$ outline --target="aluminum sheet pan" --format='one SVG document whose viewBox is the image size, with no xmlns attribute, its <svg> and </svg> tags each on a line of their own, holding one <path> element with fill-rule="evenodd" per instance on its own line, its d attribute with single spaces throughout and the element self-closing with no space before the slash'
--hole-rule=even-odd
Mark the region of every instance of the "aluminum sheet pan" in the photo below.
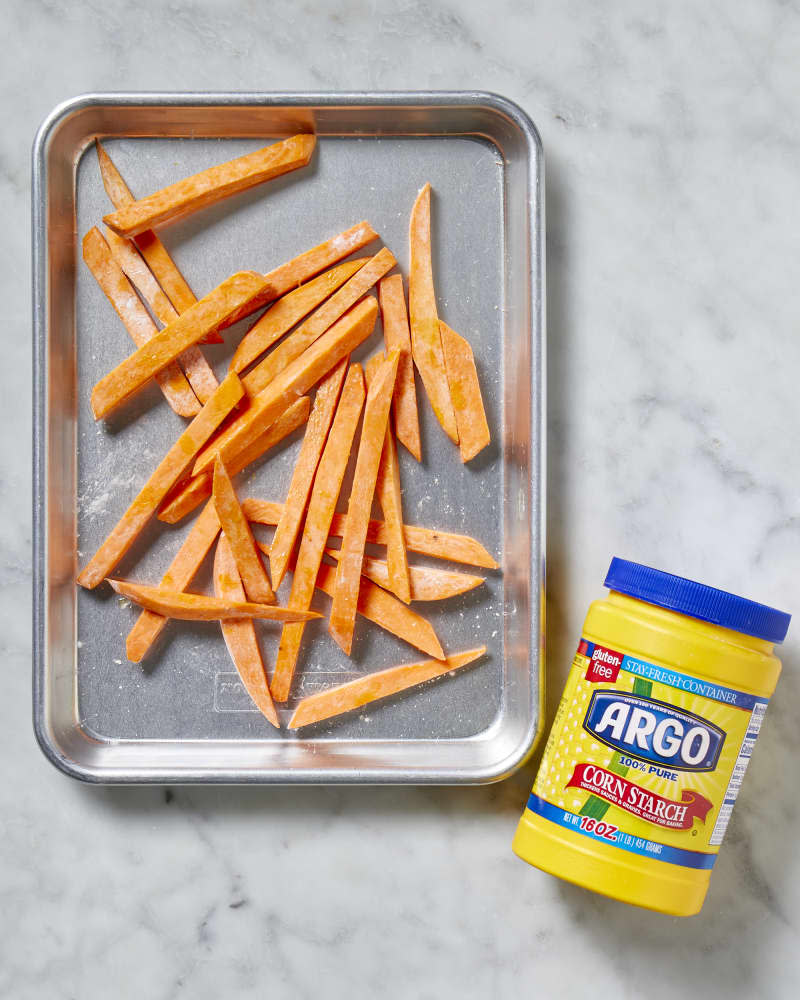
<svg viewBox="0 0 800 1000">
<path fill-rule="evenodd" d="M 33 165 L 35 465 L 34 723 L 40 745 L 51 761 L 70 775 L 92 782 L 407 783 L 485 782 L 505 777 L 526 758 L 539 731 L 541 714 L 544 559 L 543 165 L 540 143 L 532 123 L 518 107 L 494 95 L 462 92 L 387 94 L 141 94 L 81 96 L 55 109 L 36 136 Z M 91 141 L 99 135 L 136 195 L 299 130 L 313 128 L 320 140 L 310 167 L 253 189 L 162 230 L 162 237 L 195 291 L 202 295 L 236 269 L 267 269 L 366 217 L 408 272 L 408 213 L 423 182 L 433 185 L 434 264 L 440 313 L 474 347 L 494 439 L 491 448 L 465 468 L 420 393 L 424 459 L 421 466 L 400 448 L 406 521 L 475 535 L 498 557 L 503 570 L 488 573 L 485 587 L 446 602 L 421 606 L 449 651 L 486 644 L 487 656 L 462 672 L 365 710 L 296 733 L 275 731 L 248 703 L 215 623 L 171 623 L 142 669 L 125 661 L 124 638 L 136 615 L 104 587 L 89 593 L 74 586 L 74 574 L 101 542 L 182 426 L 153 385 L 106 422 L 94 423 L 87 400 L 92 384 L 131 350 L 129 338 L 80 258 L 80 237 L 109 210 Z M 300 696 L 371 670 L 425 658 L 387 633 L 359 621 L 352 660 L 344 656 L 321 627 L 304 655 L 302 676 L 283 719 Z M 155 582 L 187 530 L 155 523 L 120 566 L 119 574 Z M 240 495 L 283 499 L 303 430 L 237 480 Z M 205 351 L 223 373 L 243 324 L 226 333 L 226 344 Z M 276 629 L 261 628 L 266 663 L 274 663 Z M 382 343 L 380 326 L 357 356 L 369 355 Z"/>
</svg>

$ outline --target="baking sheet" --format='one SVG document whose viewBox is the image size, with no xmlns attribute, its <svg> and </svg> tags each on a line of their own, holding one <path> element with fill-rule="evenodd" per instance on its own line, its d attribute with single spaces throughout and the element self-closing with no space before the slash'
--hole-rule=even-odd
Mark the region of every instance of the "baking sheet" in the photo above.
<svg viewBox="0 0 800 1000">
<path fill-rule="evenodd" d="M 519 260 L 512 212 L 526 214 L 507 146 L 485 132 L 463 134 L 447 129 L 447 107 L 436 108 L 424 134 L 401 134 L 411 108 L 386 102 L 392 127 L 363 113 L 361 129 L 337 130 L 308 102 L 320 140 L 312 164 L 162 230 L 162 238 L 197 295 L 203 295 L 236 269 L 266 270 L 367 217 L 408 274 L 408 213 L 422 183 L 433 184 L 434 271 L 441 317 L 473 343 L 494 442 L 466 468 L 435 420 L 418 381 L 424 460 L 421 467 L 400 447 L 405 521 L 474 535 L 502 562 L 505 572 L 487 572 L 486 586 L 448 601 L 415 606 L 431 620 L 448 652 L 486 644 L 487 656 L 452 677 L 298 733 L 277 732 L 248 704 L 215 623 L 171 623 L 141 669 L 126 662 L 123 640 L 138 613 L 105 589 L 74 592 L 74 630 L 69 684 L 61 684 L 59 711 L 50 700 L 50 713 L 64 716 L 66 691 L 72 699 L 71 745 L 91 749 L 91 761 L 68 762 L 41 725 L 40 743 L 69 772 L 95 780 L 410 781 L 490 780 L 524 757 L 538 728 L 541 560 L 541 395 L 530 391 L 541 380 L 538 303 L 519 294 L 532 283 L 518 272 L 541 262 Z M 80 258 L 79 244 L 73 244 L 74 322 L 71 341 L 72 371 L 49 367 L 48 378 L 62 388 L 61 418 L 73 419 L 73 454 L 48 448 L 47 458 L 73 464 L 74 477 L 49 482 L 63 512 L 72 511 L 72 565 L 82 565 L 97 548 L 183 425 L 153 386 L 100 425 L 93 420 L 87 401 L 92 384 L 131 351 L 127 334 Z M 106 147 L 135 194 L 145 194 L 204 167 L 245 153 L 284 133 L 267 111 L 259 135 L 207 137 L 209 125 L 221 121 L 224 105 L 209 109 L 204 137 L 158 123 L 164 104 L 151 108 L 149 135 L 105 137 Z M 352 658 L 345 657 L 320 625 L 309 630 L 292 699 L 279 713 L 285 723 L 299 697 L 375 669 L 425 658 L 422 654 L 359 618 Z M 159 579 L 186 532 L 189 519 L 174 527 L 153 522 L 116 573 L 149 582 Z M 78 239 L 110 209 L 88 133 L 76 151 L 73 218 Z M 240 496 L 284 499 L 303 429 L 236 479 Z M 249 319 L 226 332 L 224 345 L 203 348 L 220 376 Z M 266 664 L 274 663 L 278 629 L 259 624 Z M 354 357 L 362 361 L 382 345 L 381 325 Z M 537 245 L 541 227 L 535 213 L 526 227 Z M 53 406 L 42 417 L 45 430 L 58 417 Z M 52 360 L 55 329 L 44 330 Z M 329 599 L 318 594 L 314 607 L 326 612 Z M 52 578 L 53 560 L 46 558 L 42 576 Z M 53 266 L 52 226 L 46 246 Z"/>
</svg>

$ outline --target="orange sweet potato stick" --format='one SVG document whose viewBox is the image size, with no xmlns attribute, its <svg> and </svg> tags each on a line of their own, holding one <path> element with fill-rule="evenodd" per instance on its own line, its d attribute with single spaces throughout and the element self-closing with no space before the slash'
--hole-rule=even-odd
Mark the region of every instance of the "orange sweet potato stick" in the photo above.
<svg viewBox="0 0 800 1000">
<path fill-rule="evenodd" d="M 329 267 L 377 239 L 377 234 L 367 221 L 363 221 L 342 232 L 268 272 L 265 277 L 277 298 Z"/>
<path fill-rule="evenodd" d="M 229 653 L 244 686 L 256 706 L 273 726 L 280 728 L 278 717 L 269 689 L 268 681 L 253 621 L 236 621 L 224 620 L 219 624 Z M 243 602 L 245 598 L 245 593 L 233 554 L 227 538 L 223 536 L 218 543 L 215 555 L 213 572 L 215 593 L 218 598 Z"/>
<path fill-rule="evenodd" d="M 343 358 L 319 386 L 300 452 L 294 469 L 282 515 L 279 521 L 272 541 L 270 553 L 270 567 L 274 587 L 278 588 L 284 576 L 289 559 L 293 551 L 305 512 L 313 481 L 329 432 L 348 365 L 349 358 Z"/>
<path fill-rule="evenodd" d="M 327 690 L 316 693 L 302 700 L 298 705 L 288 725 L 291 730 L 337 716 L 411 688 L 464 667 L 485 653 L 487 647 L 480 647 L 465 652 L 451 655 L 445 661 L 431 660 L 399 666 L 373 673 Z"/>
<path fill-rule="evenodd" d="M 465 593 L 484 583 L 483 577 L 426 566 L 409 566 L 411 590 L 411 600 L 416 601 L 435 601 L 442 600 Z M 388 562 L 365 555 L 362 566 L 362 575 L 385 590 L 391 590 Z M 338 561 L 339 551 L 335 549 L 326 549 L 324 553 Z"/>
<path fill-rule="evenodd" d="M 161 370 L 172 362 L 210 330 L 218 330 L 235 322 L 260 306 L 269 292 L 264 277 L 253 272 L 239 272 L 223 282 L 214 290 L 183 313 L 99 381 L 92 390 L 91 403 L 95 418 L 99 419 L 136 392 Z"/>
<path fill-rule="evenodd" d="M 178 318 L 178 314 L 156 280 L 134 243 L 119 236 L 111 230 L 106 229 L 106 238 L 113 257 L 163 325 L 168 325 Z M 178 359 L 196 395 L 201 402 L 207 402 L 219 383 L 199 346 L 193 344 Z"/>
<path fill-rule="evenodd" d="M 374 584 L 369 579 L 361 578 L 357 606 L 358 614 L 425 653 L 440 659 L 444 659 L 444 652 L 433 627 L 425 618 L 398 600 L 394 595 Z M 330 597 L 334 598 L 337 568 L 323 563 L 319 569 L 315 586 Z M 263 545 L 262 549 L 267 550 L 269 546 Z"/>
<path fill-rule="evenodd" d="M 413 357 L 435 415 L 446 433 L 454 443 L 458 443 L 458 433 L 444 360 L 439 327 L 432 273 L 430 211 L 430 184 L 426 184 L 422 189 L 413 207 L 410 228 L 409 310 Z"/>
<path fill-rule="evenodd" d="M 249 523 L 243 514 L 230 477 L 222 461 L 218 456 L 214 467 L 213 482 L 213 502 L 219 518 L 223 533 L 231 548 L 248 600 L 263 604 L 275 604 L 275 595 L 269 581 Z"/>
<path fill-rule="evenodd" d="M 163 326 L 168 325 L 177 318 L 178 313 L 150 270 L 133 241 L 121 237 L 107 226 L 103 235 L 113 257 Z"/>
<path fill-rule="evenodd" d="M 386 349 L 399 348 L 401 353 L 393 403 L 396 437 L 417 460 L 421 462 L 421 444 L 411 342 L 402 276 L 398 274 L 383 278 L 378 285 L 379 298 Z"/>
<path fill-rule="evenodd" d="M 244 601 L 216 598 L 190 593 L 167 590 L 157 587 L 135 583 L 131 581 L 108 578 L 108 582 L 118 594 L 143 607 L 169 618 L 200 621 L 223 620 L 263 619 L 281 622 L 306 621 L 322 617 L 314 612 L 298 612 L 274 605 L 266 605 Z"/>
<path fill-rule="evenodd" d="M 365 262 L 365 257 L 336 266 L 281 297 L 245 334 L 239 344 L 230 363 L 230 370 L 240 373 L 277 341 L 283 335 L 354 275 Z"/>
<path fill-rule="evenodd" d="M 243 389 L 237 375 L 231 374 L 226 378 L 212 397 L 179 437 L 153 472 L 143 488 L 77 579 L 80 585 L 89 589 L 96 587 L 116 566 L 131 546 L 169 491 L 180 478 L 199 450 L 242 397 Z"/>
<path fill-rule="evenodd" d="M 307 165 L 315 148 L 315 136 L 306 134 L 300 134 L 190 176 L 146 197 L 130 203 L 104 217 L 104 222 L 121 235 L 129 237 L 180 218 L 268 180 Z"/>
<path fill-rule="evenodd" d="M 389 570 L 390 588 L 404 603 L 410 603 L 411 595 L 408 564 L 403 529 L 402 495 L 398 457 L 390 420 L 388 420 L 376 481 L 375 492 L 384 515 L 386 530 L 388 534 L 387 547 L 387 561 Z M 382 355 L 377 355 L 368 362 L 366 369 L 367 386 L 370 385 L 383 359 Z"/>
<path fill-rule="evenodd" d="M 297 610 L 306 610 L 310 607 L 332 518 L 335 510 L 365 398 L 364 380 L 361 365 L 354 364 L 348 372 L 324 450 L 317 469 L 294 573 L 288 606 Z M 304 630 L 302 623 L 285 626 L 282 631 L 276 663 L 271 685 L 273 696 L 277 701 L 286 701 L 289 696 Z"/>
<path fill-rule="evenodd" d="M 350 654 L 361 579 L 361 568 L 369 518 L 386 430 L 400 352 L 395 349 L 377 371 L 367 394 L 363 423 L 341 548 L 341 555 L 336 574 L 336 583 L 329 623 L 329 632 L 345 653 Z"/>
<path fill-rule="evenodd" d="M 396 260 L 387 248 L 383 248 L 354 274 L 341 288 L 316 310 L 302 326 L 288 337 L 243 378 L 243 383 L 249 396 L 254 396 L 270 384 L 290 363 L 294 361 L 358 301 L 376 282 L 383 275 L 395 265 Z"/>
<path fill-rule="evenodd" d="M 162 590 L 185 591 L 194 578 L 220 531 L 220 525 L 213 503 L 208 503 L 195 522 L 165 573 L 160 583 Z M 135 663 L 140 663 L 167 623 L 168 618 L 144 608 L 126 639 L 126 653 L 129 660 Z"/>
<path fill-rule="evenodd" d="M 347 356 L 371 335 L 377 316 L 377 302 L 372 296 L 368 296 L 350 310 L 271 382 L 230 425 L 201 452 L 193 468 L 193 476 L 213 465 L 216 454 L 221 454 L 225 461 L 239 453 L 270 426 L 293 400 L 304 394 L 327 374 L 342 358 Z"/>
<path fill-rule="evenodd" d="M 134 241 L 153 274 L 179 314 L 198 301 L 188 284 L 157 235 L 151 230 L 147 230 L 135 236 Z M 102 181 L 107 194 L 115 208 L 119 209 L 135 200 L 130 190 L 100 142 L 96 139 L 96 146 Z M 221 342 L 221 338 L 215 335 L 214 339 Z"/>
<path fill-rule="evenodd" d="M 99 230 L 95 227 L 87 232 L 82 243 L 83 257 L 85 262 L 125 326 L 135 344 L 140 347 L 158 333 L 156 326 L 137 296 L 126 276 L 114 260 L 109 247 Z M 177 362 L 173 362 L 157 374 L 156 379 L 165 397 L 172 408 L 178 415 L 186 417 L 197 415 L 201 407 Z"/>
<path fill-rule="evenodd" d="M 439 322 L 447 372 L 458 428 L 461 459 L 465 463 L 474 457 L 490 443 L 491 437 L 483 403 L 474 357 L 470 344 L 442 321 Z"/>
<path fill-rule="evenodd" d="M 472 537 L 406 524 L 404 530 L 407 549 L 422 554 L 463 564 L 490 569 L 499 569 L 498 564 L 482 544 Z M 248 520 L 266 525 L 276 525 L 284 508 L 281 503 L 253 498 L 247 498 L 242 503 L 244 513 Z M 386 545 L 388 536 L 383 521 L 369 520 L 366 542 L 375 544 Z M 341 537 L 345 522 L 345 515 L 335 514 L 332 519 L 329 532 L 330 537 Z"/>
<path fill-rule="evenodd" d="M 308 420 L 310 409 L 310 400 L 306 395 L 297 400 L 259 437 L 227 464 L 228 471 L 232 477 L 254 462 Z M 175 488 L 165 500 L 158 514 L 159 520 L 172 524 L 176 523 L 193 510 L 205 499 L 212 495 L 212 474 L 207 471 L 191 478 Z"/>
</svg>

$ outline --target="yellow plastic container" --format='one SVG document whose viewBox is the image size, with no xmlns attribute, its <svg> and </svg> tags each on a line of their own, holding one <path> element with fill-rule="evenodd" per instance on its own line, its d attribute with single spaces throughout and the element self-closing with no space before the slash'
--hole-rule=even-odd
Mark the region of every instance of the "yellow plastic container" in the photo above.
<svg viewBox="0 0 800 1000">
<path fill-rule="evenodd" d="M 512 848 L 519 857 L 548 873 L 622 901 L 682 917 L 701 910 L 719 847 L 781 666 L 772 648 L 786 636 L 790 615 L 688 580 L 615 558 L 605 582 L 610 596 L 592 604 L 528 803 L 517 829 Z"/>
</svg>

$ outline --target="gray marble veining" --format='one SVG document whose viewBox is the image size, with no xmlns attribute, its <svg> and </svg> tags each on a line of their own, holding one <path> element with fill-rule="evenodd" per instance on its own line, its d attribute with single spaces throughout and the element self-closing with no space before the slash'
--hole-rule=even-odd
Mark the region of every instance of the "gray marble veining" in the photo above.
<svg viewBox="0 0 800 1000">
<path fill-rule="evenodd" d="M 783 650 L 785 668 L 700 917 L 684 922 L 626 908 L 528 869 L 510 853 L 510 841 L 533 767 L 500 786 L 478 789 L 94 789 L 73 784 L 49 767 L 34 745 L 29 713 L 29 146 L 37 123 L 61 99 L 86 90 L 482 88 L 502 92 L 525 107 L 541 130 L 547 158 L 550 475 L 548 681 L 552 714 L 588 602 L 599 593 L 609 557 L 618 553 L 797 611 L 800 546 L 797 372 L 800 368 L 796 272 L 800 15 L 796 3 L 764 0 L 731 3 L 438 2 L 349 0 L 305 3 L 12 0 L 0 8 L 5 44 L 0 70 L 4 128 L 0 131 L 0 280 L 5 326 L 0 425 L 0 584 L 4 692 L 0 752 L 5 763 L 0 803 L 0 996 L 27 998 L 375 997 L 673 996 L 789 998 L 800 976 L 800 864 L 796 856 L 800 633 L 797 626 Z"/>
</svg>

